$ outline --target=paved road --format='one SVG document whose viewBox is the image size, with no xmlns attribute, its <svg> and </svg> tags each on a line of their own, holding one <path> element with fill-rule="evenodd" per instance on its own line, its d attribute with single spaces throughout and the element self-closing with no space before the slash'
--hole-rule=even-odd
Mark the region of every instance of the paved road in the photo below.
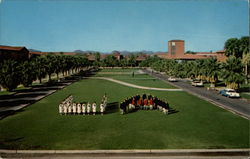
<svg viewBox="0 0 250 159">
<path fill-rule="evenodd" d="M 238 99 L 235 99 L 229 98 L 219 95 L 217 91 L 213 90 L 207 90 L 206 88 L 202 87 L 197 87 L 191 86 L 191 84 L 184 80 L 180 80 L 177 82 L 168 82 L 167 77 L 167 76 L 160 74 L 155 73 L 148 70 L 143 70 L 147 73 L 151 75 L 167 82 L 190 93 L 195 95 L 203 99 L 221 107 L 239 115 L 245 118 L 249 119 L 250 117 L 250 103 L 246 101 Z"/>
</svg>

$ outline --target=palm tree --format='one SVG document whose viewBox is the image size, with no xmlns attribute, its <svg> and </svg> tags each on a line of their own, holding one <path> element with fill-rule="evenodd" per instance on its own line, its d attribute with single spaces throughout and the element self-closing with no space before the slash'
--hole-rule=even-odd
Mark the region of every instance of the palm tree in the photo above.
<svg viewBox="0 0 250 159">
<path fill-rule="evenodd" d="M 225 63 L 222 64 L 222 69 L 221 76 L 223 77 L 224 81 L 228 88 L 238 89 L 240 84 L 244 81 L 243 66 L 240 59 L 239 59 L 234 56 L 230 56 Z"/>
<path fill-rule="evenodd" d="M 55 55 L 54 58 L 55 61 L 53 62 L 57 64 L 55 65 L 54 66 L 54 70 L 57 76 L 57 82 L 59 79 L 59 73 L 63 71 L 62 65 L 63 57 L 62 55 Z"/>
<path fill-rule="evenodd" d="M 0 69 L 0 81 L 2 86 L 8 90 L 6 91 L 11 91 L 15 89 L 20 84 L 21 70 L 21 69 L 17 61 L 11 60 L 4 60 Z"/>
<path fill-rule="evenodd" d="M 207 76 L 206 80 L 211 83 L 210 87 L 215 87 L 217 80 L 218 82 L 219 66 L 219 62 L 218 64 L 217 59 L 213 58 L 208 58 L 210 59 L 206 59 L 204 63 L 204 69 L 203 69 L 205 73 L 206 78 Z"/>
<path fill-rule="evenodd" d="M 244 67 L 245 73 L 246 78 L 247 76 L 246 80 L 246 84 L 247 82 L 247 80 L 249 73 L 250 75 L 249 70 L 248 68 L 250 64 L 250 59 L 249 44 L 250 44 L 249 41 L 249 36 L 247 37 L 241 37 L 240 42 L 240 51 L 241 51 L 243 55 L 242 56 L 242 63 L 244 64 L 245 68 Z"/>
<path fill-rule="evenodd" d="M 244 68 L 246 79 L 246 83 L 248 83 L 248 82 L 247 78 L 248 79 L 250 75 L 249 69 L 250 63 L 250 53 L 244 53 L 242 59 L 242 63 L 243 63 L 245 67 Z"/>
<path fill-rule="evenodd" d="M 226 50 L 225 55 L 229 57 L 230 56 L 232 55 L 236 57 L 240 57 L 241 59 L 242 55 L 242 52 L 240 52 L 240 40 L 239 40 L 236 38 L 231 38 L 226 41 L 224 46 L 225 50 Z"/>
<path fill-rule="evenodd" d="M 54 55 L 50 54 L 46 56 L 47 60 L 46 69 L 46 71 L 49 77 L 49 81 L 51 81 L 51 76 L 54 72 L 55 74 L 55 69 L 57 64 L 56 61 L 56 56 Z"/>
<path fill-rule="evenodd" d="M 105 65 L 109 67 L 113 67 L 117 65 L 118 63 L 117 59 L 112 55 L 107 56 L 104 60 L 105 64 Z"/>
<path fill-rule="evenodd" d="M 42 56 L 38 56 L 40 57 L 36 57 L 34 60 L 35 66 L 36 66 L 37 78 L 38 78 L 40 83 L 42 83 L 42 78 L 45 78 L 47 74 L 46 71 L 46 67 L 47 61 L 46 57 Z"/>
<path fill-rule="evenodd" d="M 37 71 L 36 67 L 38 66 L 35 65 L 35 61 L 34 63 L 31 59 L 31 61 L 24 61 L 24 62 L 20 64 L 21 70 L 21 84 L 22 84 L 26 87 L 30 86 L 34 80 L 36 80 L 37 75 Z"/>
</svg>

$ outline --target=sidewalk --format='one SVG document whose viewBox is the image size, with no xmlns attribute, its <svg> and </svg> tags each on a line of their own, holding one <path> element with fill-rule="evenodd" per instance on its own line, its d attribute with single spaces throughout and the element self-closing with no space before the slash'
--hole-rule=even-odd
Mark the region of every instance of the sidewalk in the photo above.
<svg viewBox="0 0 250 159">
<path fill-rule="evenodd" d="M 46 83 L 42 85 L 34 86 L 33 85 L 31 89 L 18 90 L 17 93 L 10 95 L 4 95 L 0 96 L 0 119 L 2 119 L 7 116 L 13 114 L 22 109 L 42 99 L 51 94 L 52 94 L 58 90 L 62 89 L 67 86 L 77 81 L 83 77 L 73 75 L 71 76 L 65 78 L 67 79 L 61 79 L 61 81 L 56 83 L 52 85 L 49 85 Z M 87 71 L 92 71 L 91 69 L 89 70 L 84 70 Z"/>
<path fill-rule="evenodd" d="M 156 149 L 146 149 L 144 150 L 0 150 L 0 156 L 5 157 L 77 157 L 113 157 L 125 157 L 132 158 L 136 156 L 137 157 L 184 157 L 184 156 L 189 158 L 192 157 L 212 157 L 216 156 L 227 157 L 233 157 L 231 156 L 238 157 L 242 157 L 246 158 L 250 156 L 249 155 L 250 149 L 168 149 L 162 149 L 164 150 Z"/>
</svg>

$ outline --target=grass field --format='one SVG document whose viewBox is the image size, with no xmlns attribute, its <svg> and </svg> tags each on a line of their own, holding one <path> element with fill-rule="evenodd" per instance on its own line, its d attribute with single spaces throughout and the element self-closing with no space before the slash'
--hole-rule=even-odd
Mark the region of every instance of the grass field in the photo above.
<svg viewBox="0 0 250 159">
<path fill-rule="evenodd" d="M 108 77 L 122 81 L 129 83 L 138 85 L 143 86 L 151 87 L 164 88 L 177 88 L 173 86 L 168 84 L 165 82 L 155 78 L 147 74 L 138 74 L 138 70 L 134 69 L 108 69 L 108 71 L 105 69 L 103 70 L 101 70 L 100 73 L 98 73 L 94 76 L 99 77 Z M 116 73 L 120 72 L 121 73 L 125 73 L 127 74 L 102 74 L 102 72 L 111 72 L 112 70 Z M 133 71 L 135 73 L 133 77 L 132 75 Z"/>
<path fill-rule="evenodd" d="M 249 121 L 222 109 L 196 97 L 185 92 L 173 92 L 151 91 L 132 88 L 108 81 L 97 79 L 84 79 L 69 86 L 53 94 L 26 108 L 21 112 L 3 119 L 0 122 L 0 149 L 149 149 L 204 148 L 208 149 L 213 148 L 249 148 Z M 67 95 L 72 94 L 76 102 L 92 102 L 96 101 L 99 105 L 103 93 L 107 93 L 109 105 L 117 106 L 117 103 L 129 96 L 146 93 L 155 95 L 169 102 L 170 106 L 178 112 L 166 116 L 162 113 L 158 111 L 139 111 L 121 116 L 117 108 L 103 116 L 99 115 L 93 116 L 83 116 L 78 115 L 62 116 L 58 114 L 58 105 Z M 160 81 L 155 81 L 156 86 Z M 168 84 L 163 83 L 167 88 Z M 140 84 L 146 84 L 140 81 Z"/>
</svg>

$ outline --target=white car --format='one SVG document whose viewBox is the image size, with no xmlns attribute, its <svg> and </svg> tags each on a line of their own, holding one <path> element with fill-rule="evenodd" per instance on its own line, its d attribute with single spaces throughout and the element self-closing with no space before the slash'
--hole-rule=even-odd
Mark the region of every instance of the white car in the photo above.
<svg viewBox="0 0 250 159">
<path fill-rule="evenodd" d="M 232 98 L 239 98 L 240 96 L 241 95 L 234 90 L 235 89 L 223 89 L 225 90 L 221 90 L 219 93 L 224 96 Z"/>
<path fill-rule="evenodd" d="M 192 81 L 191 84 L 193 86 L 199 87 L 203 87 L 204 86 L 202 81 Z"/>
<path fill-rule="evenodd" d="M 168 80 L 168 81 L 173 82 L 177 82 L 177 79 L 173 77 L 169 77 Z"/>
</svg>

